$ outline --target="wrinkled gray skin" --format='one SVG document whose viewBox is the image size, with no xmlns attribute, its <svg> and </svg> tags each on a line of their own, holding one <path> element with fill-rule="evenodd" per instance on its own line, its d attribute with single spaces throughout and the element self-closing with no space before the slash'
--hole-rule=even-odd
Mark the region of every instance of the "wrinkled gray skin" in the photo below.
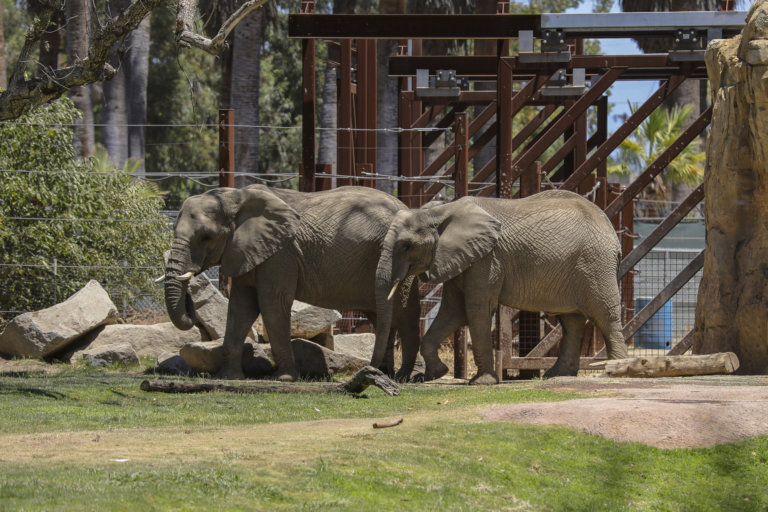
<svg viewBox="0 0 768 512">
<path fill-rule="evenodd" d="M 241 355 L 245 337 L 261 312 L 277 367 L 276 378 L 288 381 L 298 378 L 290 342 L 290 308 L 294 298 L 324 308 L 362 311 L 370 318 L 379 334 L 372 365 L 392 374 L 393 370 L 392 346 L 396 327 L 403 343 L 403 358 L 412 369 L 419 347 L 419 314 L 418 287 L 409 282 L 391 301 L 387 301 L 387 289 L 377 294 L 375 288 L 376 272 L 382 243 L 394 215 L 407 207 L 390 195 L 366 187 L 343 187 L 331 191 L 305 193 L 256 185 L 243 189 L 220 188 L 186 199 L 174 227 L 175 235 L 166 268 L 165 289 L 166 306 L 172 322 L 180 329 L 190 329 L 194 324 L 194 307 L 187 291 L 187 283 L 176 278 L 190 271 L 197 274 L 218 263 L 223 274 L 233 278 L 224 341 L 225 363 L 219 377 L 242 378 Z"/>
<path fill-rule="evenodd" d="M 397 214 L 386 237 L 378 272 L 391 275 L 390 284 L 411 275 L 419 275 L 433 283 L 444 282 L 442 301 L 437 317 L 422 340 L 421 351 L 426 363 L 425 379 L 430 380 L 444 375 L 448 370 L 438 357 L 439 343 L 462 325 L 469 325 L 473 354 L 479 371 L 470 384 L 496 384 L 491 337 L 491 318 L 499 303 L 522 310 L 547 312 L 558 316 L 564 332 L 557 362 L 544 376 L 577 375 L 582 333 L 587 318 L 592 320 L 605 336 L 609 358 L 627 357 L 620 324 L 620 298 L 617 280 L 620 246 L 612 224 L 598 207 L 576 194 L 563 191 L 547 191 L 522 199 L 513 200 L 469 197 L 427 209 L 402 211 Z"/>
</svg>

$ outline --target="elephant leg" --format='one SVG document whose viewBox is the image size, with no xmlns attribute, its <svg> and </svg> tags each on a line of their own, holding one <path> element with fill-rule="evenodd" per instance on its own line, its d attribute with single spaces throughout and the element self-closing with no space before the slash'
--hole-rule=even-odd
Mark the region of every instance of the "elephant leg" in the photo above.
<svg viewBox="0 0 768 512">
<path fill-rule="evenodd" d="M 401 340 L 402 352 L 402 362 L 401 367 L 395 376 L 398 381 L 406 381 L 411 380 L 414 367 L 419 352 L 420 340 L 420 303 L 417 283 L 413 283 L 409 292 L 407 302 L 404 308 L 397 307 L 395 310 L 395 324 Z"/>
<path fill-rule="evenodd" d="M 498 383 L 498 377 L 495 372 L 493 348 L 491 332 L 491 327 L 492 313 L 496 309 L 497 303 L 492 305 L 487 305 L 490 309 L 486 311 L 480 308 L 472 308 L 473 314 L 467 314 L 469 321 L 469 329 L 472 342 L 472 349 L 473 355 L 477 369 L 476 375 L 470 379 L 469 385 L 489 385 Z"/>
<path fill-rule="evenodd" d="M 435 319 L 427 331 L 421 343 L 421 353 L 425 361 L 425 380 L 434 380 L 448 373 L 448 368 L 440 359 L 438 353 L 440 343 L 446 338 L 450 336 L 460 327 L 467 323 L 464 305 L 464 295 L 453 282 L 449 281 L 443 285 L 443 290 L 441 304 Z"/>
<path fill-rule="evenodd" d="M 228 379 L 240 379 L 244 378 L 242 366 L 242 353 L 245 340 L 260 312 L 256 291 L 250 287 L 233 282 L 228 305 L 228 312 L 223 347 L 223 367 L 219 370 L 218 377 Z"/>
<path fill-rule="evenodd" d="M 563 329 L 563 335 L 561 340 L 559 354 L 556 363 L 550 369 L 545 372 L 543 378 L 550 378 L 560 376 L 576 376 L 578 372 L 581 349 L 581 343 L 584 327 L 586 323 L 586 318 L 582 313 L 561 314 L 558 317 Z"/>
<path fill-rule="evenodd" d="M 592 319 L 594 323 L 602 333 L 604 338 L 609 359 L 623 359 L 628 357 L 627 350 L 622 330 L 620 315 L 620 304 L 607 311 L 603 311 Z"/>
<path fill-rule="evenodd" d="M 259 287 L 259 301 L 262 306 L 262 317 L 265 328 L 268 334 L 273 357 L 277 368 L 274 374 L 274 379 L 282 381 L 294 381 L 298 379 L 299 375 L 296 367 L 291 344 L 290 321 L 290 313 L 293 297 L 284 293 L 273 293 Z"/>
</svg>

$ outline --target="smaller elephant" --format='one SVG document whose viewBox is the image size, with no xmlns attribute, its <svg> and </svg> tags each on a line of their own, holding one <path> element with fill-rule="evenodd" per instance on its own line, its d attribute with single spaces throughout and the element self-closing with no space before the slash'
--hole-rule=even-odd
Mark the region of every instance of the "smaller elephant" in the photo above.
<svg viewBox="0 0 768 512">
<path fill-rule="evenodd" d="M 438 357 L 439 343 L 463 325 L 469 325 L 477 374 L 469 383 L 488 384 L 499 382 L 494 370 L 491 336 L 491 319 L 499 303 L 522 310 L 544 311 L 558 316 L 563 332 L 558 360 L 543 376 L 575 375 L 578 371 L 582 332 L 588 318 L 603 332 L 609 358 L 625 358 L 627 353 L 621 330 L 620 299 L 617 276 L 620 259 L 620 245 L 611 222 L 597 206 L 577 194 L 564 191 L 545 191 L 523 199 L 465 198 L 426 209 L 401 211 L 396 214 L 385 240 L 376 276 L 387 276 L 393 295 L 402 279 L 416 274 L 433 283 L 444 283 L 441 305 L 437 316 L 422 340 L 421 352 L 426 363 L 426 380 L 438 378 L 449 370 Z"/>
</svg>

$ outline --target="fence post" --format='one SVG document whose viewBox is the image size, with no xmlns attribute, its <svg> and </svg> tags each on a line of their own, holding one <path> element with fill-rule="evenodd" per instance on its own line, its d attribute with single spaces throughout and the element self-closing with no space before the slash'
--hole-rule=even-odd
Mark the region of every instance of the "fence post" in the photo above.
<svg viewBox="0 0 768 512">
<path fill-rule="evenodd" d="M 234 110 L 230 109 L 219 109 L 219 186 L 234 188 L 235 155 Z M 224 296 L 229 297 L 229 293 L 231 288 L 231 278 L 223 276 L 220 272 L 218 286 Z"/>
<path fill-rule="evenodd" d="M 468 195 L 468 176 L 469 124 L 467 112 L 457 112 L 455 116 L 455 125 L 454 130 L 455 134 L 454 145 L 455 149 L 454 164 L 454 175 L 455 199 Z M 454 348 L 454 377 L 460 379 L 467 379 L 467 327 L 462 325 L 454 334 L 453 344 Z"/>
</svg>

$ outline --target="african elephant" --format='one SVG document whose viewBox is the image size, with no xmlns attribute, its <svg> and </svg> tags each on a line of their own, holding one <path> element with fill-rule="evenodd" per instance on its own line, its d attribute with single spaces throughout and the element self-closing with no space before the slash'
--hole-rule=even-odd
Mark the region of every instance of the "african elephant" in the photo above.
<svg viewBox="0 0 768 512">
<path fill-rule="evenodd" d="M 378 270 L 379 276 L 387 276 L 393 294 L 401 280 L 412 275 L 419 275 L 434 283 L 444 282 L 441 305 L 436 318 L 421 341 L 421 352 L 426 364 L 425 378 L 429 380 L 445 375 L 447 368 L 438 357 L 438 344 L 462 325 L 469 324 L 473 354 L 479 371 L 470 383 L 484 384 L 496 383 L 491 338 L 491 318 L 499 303 L 522 310 L 543 311 L 557 315 L 563 328 L 563 337 L 557 362 L 544 376 L 577 375 L 582 331 L 588 318 L 603 332 L 610 359 L 627 357 L 620 324 L 620 298 L 617 280 L 620 246 L 612 224 L 598 207 L 577 194 L 564 191 L 545 191 L 523 199 L 466 198 L 427 209 L 399 211 L 386 235 Z"/>
<path fill-rule="evenodd" d="M 419 314 L 418 287 L 407 285 L 394 302 L 386 300 L 388 289 L 375 293 L 376 271 L 382 243 L 394 214 L 407 208 L 394 197 L 367 187 L 343 187 L 329 191 L 309 193 L 254 185 L 243 189 L 218 188 L 187 199 L 183 204 L 174 226 L 174 237 L 164 277 L 166 306 L 172 322 L 180 329 L 190 329 L 194 323 L 194 307 L 187 291 L 187 279 L 219 263 L 221 272 L 232 279 L 224 342 L 225 364 L 219 375 L 226 378 L 242 378 L 241 353 L 246 335 L 261 312 L 277 367 L 276 379 L 295 380 L 298 376 L 290 343 L 290 308 L 294 298 L 324 308 L 359 310 L 374 322 L 378 338 L 372 365 L 392 373 L 392 348 L 395 328 L 399 331 L 403 346 L 403 357 L 406 361 L 417 358 L 419 342 Z"/>
</svg>

